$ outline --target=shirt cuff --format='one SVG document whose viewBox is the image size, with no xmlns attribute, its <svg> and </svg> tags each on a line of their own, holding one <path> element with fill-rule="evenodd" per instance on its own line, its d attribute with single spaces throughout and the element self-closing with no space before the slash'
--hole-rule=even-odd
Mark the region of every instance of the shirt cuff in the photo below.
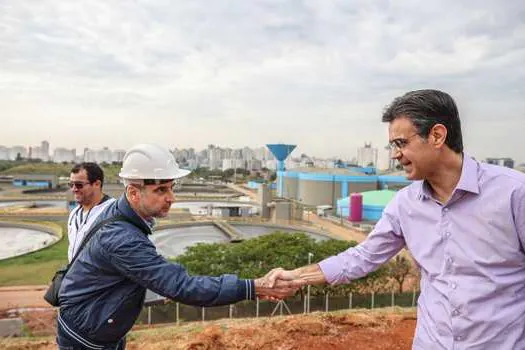
<svg viewBox="0 0 525 350">
<path fill-rule="evenodd" d="M 338 256 L 333 256 L 319 262 L 318 265 L 320 268 L 328 283 L 331 284 L 335 283 L 337 279 L 337 276 L 339 276 L 341 271 L 341 263 L 339 260 Z"/>
<path fill-rule="evenodd" d="M 240 299 L 251 300 L 255 300 L 256 298 L 256 293 L 254 280 L 249 279 L 243 280 L 245 279 L 240 279 L 239 282 L 239 289 L 238 291 Z"/>
</svg>

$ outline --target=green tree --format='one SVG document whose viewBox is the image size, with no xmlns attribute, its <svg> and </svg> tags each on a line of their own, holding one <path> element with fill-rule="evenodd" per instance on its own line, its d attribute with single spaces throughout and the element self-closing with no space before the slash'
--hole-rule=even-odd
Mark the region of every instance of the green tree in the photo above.
<svg viewBox="0 0 525 350">
<path fill-rule="evenodd" d="M 185 253 L 174 259 L 186 267 L 190 274 L 199 275 L 218 275 L 228 273 L 234 273 L 243 278 L 253 278 L 263 276 L 273 268 L 280 267 L 287 269 L 293 269 L 308 264 L 308 253 L 313 253 L 313 263 L 318 262 L 330 256 L 336 255 L 357 244 L 355 241 L 329 240 L 316 242 L 314 239 L 303 233 L 287 233 L 278 231 L 272 234 L 265 235 L 233 244 L 217 243 L 209 244 L 203 243 L 187 248 Z M 312 295 L 321 295 L 328 292 L 332 295 L 346 295 L 350 292 L 370 293 L 385 290 L 389 283 L 389 275 L 386 267 L 382 267 L 369 275 L 345 285 L 335 286 L 315 286 L 311 288 Z"/>
<path fill-rule="evenodd" d="M 388 272 L 391 278 L 392 278 L 398 283 L 399 293 L 403 293 L 403 284 L 405 280 L 412 272 L 412 265 L 410 261 L 405 257 L 401 255 L 397 255 L 387 266 Z"/>
</svg>

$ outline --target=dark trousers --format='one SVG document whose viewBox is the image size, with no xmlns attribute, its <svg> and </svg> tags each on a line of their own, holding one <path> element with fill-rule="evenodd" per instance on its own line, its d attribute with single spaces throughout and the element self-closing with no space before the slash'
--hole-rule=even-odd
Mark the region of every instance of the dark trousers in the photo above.
<svg viewBox="0 0 525 350">
<path fill-rule="evenodd" d="M 57 321 L 57 335 L 56 340 L 59 350 L 125 350 L 126 344 L 125 338 L 122 338 L 118 343 L 101 345 L 89 343 L 74 338 L 71 334 L 64 330 L 63 326 Z"/>
</svg>

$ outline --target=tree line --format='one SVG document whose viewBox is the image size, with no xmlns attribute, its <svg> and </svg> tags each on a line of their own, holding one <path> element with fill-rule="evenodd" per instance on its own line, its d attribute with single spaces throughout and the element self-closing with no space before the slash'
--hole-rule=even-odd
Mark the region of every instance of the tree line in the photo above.
<svg viewBox="0 0 525 350">
<path fill-rule="evenodd" d="M 263 276 L 273 268 L 280 267 L 287 269 L 291 269 L 308 264 L 308 252 L 313 254 L 312 263 L 318 262 L 330 256 L 335 255 L 358 244 L 356 242 L 331 239 L 323 241 L 317 241 L 303 233 L 287 233 L 278 231 L 272 234 L 266 235 L 236 243 L 201 243 L 187 248 L 185 253 L 173 260 L 184 265 L 191 275 L 216 275 L 232 273 L 236 274 L 243 278 L 251 278 Z M 320 295 L 328 292 L 332 295 L 347 295 L 351 292 L 355 293 L 388 292 L 394 290 L 403 293 L 405 282 L 409 276 L 417 277 L 417 272 L 409 258 L 402 255 L 398 255 L 388 263 L 380 267 L 366 277 L 353 281 L 349 285 L 335 286 L 319 286 L 311 287 L 311 295 Z"/>
</svg>

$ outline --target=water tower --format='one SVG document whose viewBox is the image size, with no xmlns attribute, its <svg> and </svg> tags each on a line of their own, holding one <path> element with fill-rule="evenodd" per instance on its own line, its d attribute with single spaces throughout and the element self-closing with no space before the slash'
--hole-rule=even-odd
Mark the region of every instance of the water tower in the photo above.
<svg viewBox="0 0 525 350">
<path fill-rule="evenodd" d="M 277 160 L 277 171 L 284 171 L 285 169 L 285 160 L 296 147 L 296 145 L 284 144 L 267 144 L 266 147 L 270 150 Z"/>
</svg>

